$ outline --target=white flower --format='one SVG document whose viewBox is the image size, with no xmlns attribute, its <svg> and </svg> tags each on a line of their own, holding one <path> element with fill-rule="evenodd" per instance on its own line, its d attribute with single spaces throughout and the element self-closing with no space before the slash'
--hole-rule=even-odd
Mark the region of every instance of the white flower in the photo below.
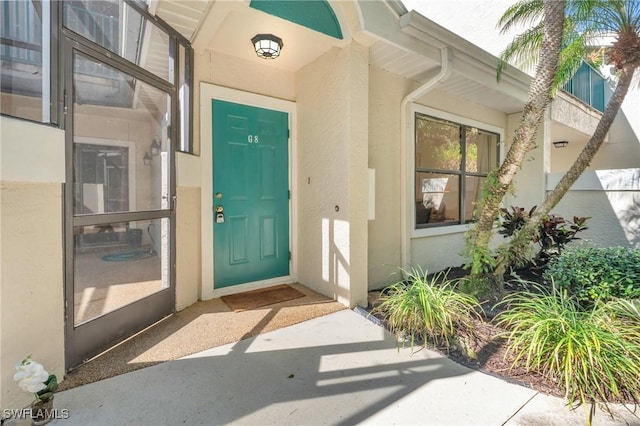
<svg viewBox="0 0 640 426">
<path fill-rule="evenodd" d="M 47 381 L 49 374 L 42 365 L 34 361 L 27 357 L 20 363 L 15 366 L 17 371 L 14 376 L 14 380 L 17 381 L 21 389 L 31 393 L 35 393 L 46 388 L 45 381 Z"/>
</svg>

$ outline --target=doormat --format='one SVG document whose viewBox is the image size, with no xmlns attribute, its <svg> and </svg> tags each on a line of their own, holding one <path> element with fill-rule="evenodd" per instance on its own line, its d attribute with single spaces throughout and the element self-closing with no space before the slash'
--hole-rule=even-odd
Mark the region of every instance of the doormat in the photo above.
<svg viewBox="0 0 640 426">
<path fill-rule="evenodd" d="M 221 297 L 222 301 L 234 312 L 239 312 L 269 305 L 299 298 L 304 297 L 303 293 L 288 285 L 284 284 L 278 286 L 225 296 Z"/>
</svg>

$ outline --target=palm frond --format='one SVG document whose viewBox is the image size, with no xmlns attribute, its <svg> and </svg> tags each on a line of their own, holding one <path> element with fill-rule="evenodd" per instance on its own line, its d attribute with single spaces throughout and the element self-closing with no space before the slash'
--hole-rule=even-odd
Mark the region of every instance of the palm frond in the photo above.
<svg viewBox="0 0 640 426">
<path fill-rule="evenodd" d="M 508 44 L 500 56 L 500 62 L 498 68 L 498 80 L 507 62 L 525 69 L 534 66 L 538 58 L 538 53 L 541 47 L 543 36 L 543 28 L 542 24 L 538 24 L 521 34 L 515 37 L 513 41 Z"/>
<path fill-rule="evenodd" d="M 516 3 L 507 9 L 496 25 L 499 27 L 502 34 L 507 33 L 515 27 L 523 26 L 524 27 L 530 27 L 539 25 L 542 19 L 544 6 L 543 0 L 521 0 Z"/>
<path fill-rule="evenodd" d="M 601 46 L 604 37 L 618 37 L 622 34 L 633 34 L 640 39 L 640 0 L 565 0 L 565 20 L 563 36 L 563 47 L 558 67 L 558 73 L 553 93 L 558 89 L 571 77 L 589 53 L 589 47 Z M 544 30 L 542 19 L 544 8 L 544 0 L 520 0 L 505 11 L 498 24 L 502 34 L 517 28 L 528 28 L 514 38 L 501 54 L 497 73 L 499 78 L 507 62 L 525 69 L 532 69 L 537 61 Z M 619 49 L 614 59 L 618 61 L 635 62 L 634 58 L 629 59 L 629 50 Z M 610 62 L 611 45 L 606 50 Z"/>
</svg>

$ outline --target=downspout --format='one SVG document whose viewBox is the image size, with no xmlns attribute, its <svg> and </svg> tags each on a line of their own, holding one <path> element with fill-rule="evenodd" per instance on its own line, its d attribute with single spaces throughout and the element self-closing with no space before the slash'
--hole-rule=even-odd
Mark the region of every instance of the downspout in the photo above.
<svg viewBox="0 0 640 426">
<path fill-rule="evenodd" d="M 408 129 L 412 127 L 411 122 L 407 118 L 407 109 L 410 103 L 413 102 L 434 88 L 438 83 L 443 82 L 450 76 L 452 67 L 450 51 L 448 47 L 444 47 L 440 49 L 441 59 L 441 67 L 438 73 L 420 86 L 405 96 L 401 102 L 401 216 L 401 263 L 405 269 L 409 266 L 411 237 L 414 216 L 413 209 L 409 210 L 409 205 L 414 206 L 407 201 L 414 199 L 414 194 L 408 192 L 408 182 L 414 181 L 414 170 L 410 170 L 409 165 L 414 164 L 413 159 L 407 158 L 408 152 Z"/>
</svg>

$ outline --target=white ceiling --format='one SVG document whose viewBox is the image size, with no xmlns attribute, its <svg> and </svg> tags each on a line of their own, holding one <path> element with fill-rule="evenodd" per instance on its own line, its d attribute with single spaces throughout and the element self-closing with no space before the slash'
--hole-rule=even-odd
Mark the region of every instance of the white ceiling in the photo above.
<svg viewBox="0 0 640 426">
<path fill-rule="evenodd" d="M 235 9 L 229 12 L 212 39 L 207 46 L 209 50 L 237 57 L 241 59 L 264 64 L 264 59 L 258 58 L 250 40 L 257 34 L 270 33 L 279 37 L 284 41 L 281 55 L 270 64 L 275 68 L 290 72 L 294 72 L 316 59 L 334 46 L 341 45 L 341 41 L 315 31 L 251 8 L 247 7 Z"/>
<path fill-rule="evenodd" d="M 264 59 L 258 58 L 250 41 L 258 33 L 271 33 L 283 39 L 283 46 L 281 56 L 269 64 L 277 69 L 293 72 L 311 62 L 334 46 L 344 45 L 345 42 L 249 7 L 249 1 L 243 0 L 210 1 L 202 0 L 188 0 L 184 1 L 158 0 L 154 2 L 155 13 L 191 41 L 196 49 L 202 49 L 225 54 L 264 65 Z"/>
</svg>

